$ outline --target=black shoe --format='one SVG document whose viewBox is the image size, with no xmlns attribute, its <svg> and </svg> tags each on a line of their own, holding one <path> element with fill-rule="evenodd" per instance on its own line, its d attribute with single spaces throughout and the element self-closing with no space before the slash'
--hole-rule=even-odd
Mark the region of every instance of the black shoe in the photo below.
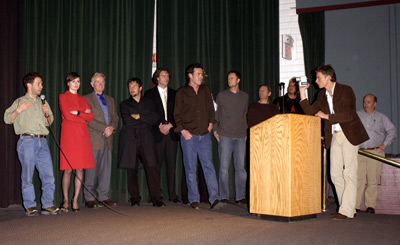
<svg viewBox="0 0 400 245">
<path fill-rule="evenodd" d="M 247 204 L 247 202 L 246 198 L 241 199 L 234 202 L 237 204 Z"/>
<path fill-rule="evenodd" d="M 219 209 L 223 207 L 224 205 L 220 200 L 216 199 L 211 206 L 211 209 Z"/>
<path fill-rule="evenodd" d="M 157 207 L 161 207 L 166 206 L 162 201 L 154 201 L 153 204 L 153 206 Z"/>
<path fill-rule="evenodd" d="M 182 199 L 182 203 L 188 205 L 190 205 L 189 201 L 186 199 Z"/>
<path fill-rule="evenodd" d="M 205 199 L 200 199 L 200 203 L 209 203 L 209 201 Z"/>
<path fill-rule="evenodd" d="M 131 200 L 131 207 L 140 206 L 140 200 Z"/>
<path fill-rule="evenodd" d="M 366 209 L 366 213 L 370 213 L 375 214 L 375 212 L 374 208 L 369 207 Z"/>
<path fill-rule="evenodd" d="M 335 203 L 335 198 L 333 196 L 329 196 L 327 199 L 328 204 L 329 203 L 333 203 L 331 204 Z"/>
<path fill-rule="evenodd" d="M 361 210 L 360 209 L 356 209 L 356 212 L 361 212 Z"/>
<path fill-rule="evenodd" d="M 226 204 L 230 201 L 227 199 L 222 199 L 219 201 L 225 204 Z"/>
<path fill-rule="evenodd" d="M 172 199 L 174 200 L 170 200 L 171 202 L 176 203 L 180 203 L 181 201 L 177 198 Z"/>
<path fill-rule="evenodd" d="M 71 199 L 71 210 L 74 212 L 80 212 L 79 206 L 77 209 L 75 209 L 73 207 L 73 202 Z"/>
</svg>

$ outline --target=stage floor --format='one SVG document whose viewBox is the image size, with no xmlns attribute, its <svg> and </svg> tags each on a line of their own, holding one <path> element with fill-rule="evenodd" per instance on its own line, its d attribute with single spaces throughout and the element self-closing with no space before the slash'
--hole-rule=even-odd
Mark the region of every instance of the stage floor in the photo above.
<svg viewBox="0 0 400 245">
<path fill-rule="evenodd" d="M 88 209 L 81 206 L 81 212 L 77 213 L 68 212 L 57 216 L 47 216 L 29 217 L 25 216 L 23 208 L 19 205 L 13 205 L 4 209 L 0 209 L 0 230 L 1 244 L 132 244 L 243 244 L 389 244 L 400 244 L 400 215 L 393 215 L 358 213 L 356 218 L 343 221 L 330 221 L 330 214 L 335 211 L 336 204 L 328 204 L 328 212 L 318 214 L 316 219 L 288 223 L 264 220 L 256 215 L 249 214 L 247 205 L 228 204 L 216 211 L 210 210 L 209 205 L 202 203 L 199 210 L 194 210 L 188 205 L 166 202 L 167 206 L 162 208 L 156 208 L 147 203 L 142 203 L 140 207 L 130 207 L 129 203 L 122 203 L 114 209 L 123 214 L 111 211 L 104 207 L 96 209 Z"/>
</svg>

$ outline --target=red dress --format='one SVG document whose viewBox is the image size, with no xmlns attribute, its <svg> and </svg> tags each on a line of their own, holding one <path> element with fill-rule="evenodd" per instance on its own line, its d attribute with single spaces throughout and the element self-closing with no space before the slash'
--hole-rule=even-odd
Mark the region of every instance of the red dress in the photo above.
<svg viewBox="0 0 400 245">
<path fill-rule="evenodd" d="M 86 169 L 95 167 L 88 129 L 86 122 L 93 120 L 93 112 L 85 113 L 85 110 L 90 108 L 86 99 L 78 94 L 73 94 L 67 90 L 65 93 L 59 95 L 59 107 L 61 112 L 62 122 L 61 127 L 60 146 L 72 167 L 72 169 L 79 169 L 81 168 Z M 60 170 L 71 169 L 64 156 L 60 150 Z M 80 115 L 74 115 L 69 112 L 75 110 L 79 111 Z"/>
</svg>

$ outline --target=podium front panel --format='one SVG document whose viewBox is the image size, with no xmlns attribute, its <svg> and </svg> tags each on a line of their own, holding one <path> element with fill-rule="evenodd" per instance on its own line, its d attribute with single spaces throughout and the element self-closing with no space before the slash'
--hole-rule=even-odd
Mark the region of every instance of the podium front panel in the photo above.
<svg viewBox="0 0 400 245">
<path fill-rule="evenodd" d="M 250 128 L 250 212 L 260 214 L 277 216 L 292 217 L 320 213 L 321 211 L 321 150 L 320 119 L 316 117 L 291 114 L 280 114 Z"/>
</svg>

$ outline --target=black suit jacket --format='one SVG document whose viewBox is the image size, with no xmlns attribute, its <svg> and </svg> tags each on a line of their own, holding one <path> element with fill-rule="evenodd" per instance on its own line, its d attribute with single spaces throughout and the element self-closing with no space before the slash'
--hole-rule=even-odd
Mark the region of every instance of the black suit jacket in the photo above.
<svg viewBox="0 0 400 245">
<path fill-rule="evenodd" d="M 152 103 L 149 99 L 142 97 L 139 104 L 130 97 L 120 103 L 120 111 L 123 124 L 119 138 L 119 158 L 118 167 L 124 169 L 131 169 L 135 168 L 137 151 L 139 144 L 143 147 L 144 153 L 147 163 L 151 167 L 156 166 L 157 163 L 155 145 L 151 130 L 152 126 L 157 124 L 158 120 L 159 120 Z M 140 114 L 140 119 L 136 120 L 131 117 L 131 114 L 136 114 L 136 113 Z M 140 142 L 137 141 L 140 136 Z"/>
<path fill-rule="evenodd" d="M 152 101 L 157 114 L 159 117 L 159 121 L 156 126 L 152 126 L 152 132 L 155 138 L 156 142 L 160 142 L 164 136 L 159 130 L 158 125 L 164 121 L 165 121 L 165 117 L 164 110 L 162 102 L 157 86 L 156 86 L 146 91 L 144 96 Z M 173 89 L 168 87 L 167 104 L 167 117 L 168 121 L 174 126 L 170 130 L 169 135 L 173 141 L 179 141 L 179 135 L 173 131 L 176 127 L 175 121 L 173 116 L 175 101 L 175 97 L 176 91 Z"/>
</svg>

